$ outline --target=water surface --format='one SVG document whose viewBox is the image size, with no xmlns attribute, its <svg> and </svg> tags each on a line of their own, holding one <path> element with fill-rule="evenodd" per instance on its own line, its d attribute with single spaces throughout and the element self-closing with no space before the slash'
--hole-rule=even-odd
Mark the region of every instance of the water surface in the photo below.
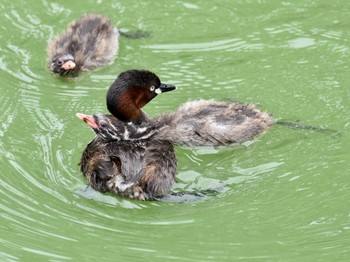
<svg viewBox="0 0 350 262">
<path fill-rule="evenodd" d="M 95 261 L 99 260 L 164 261 L 348 261 L 350 257 L 349 160 L 349 87 L 350 29 L 348 20 L 350 5 L 347 1 L 314 1 L 305 3 L 289 1 L 169 1 L 41 1 L 29 2 L 4 0 L 1 4 L 0 73 L 2 82 L 0 89 L 0 253 L 1 261 Z M 190 199 L 186 202 L 142 202 L 98 193 L 88 188 L 77 166 L 82 151 L 94 135 L 75 116 L 76 112 L 89 113 L 105 113 L 105 92 L 119 73 L 130 68 L 145 68 L 156 72 L 164 82 L 177 85 L 178 90 L 158 97 L 144 108 L 151 116 L 171 110 L 189 100 L 202 99 L 233 100 L 257 104 L 278 119 L 286 119 L 340 131 L 342 136 L 333 136 L 327 133 L 293 129 L 276 125 L 267 133 L 240 146 L 220 148 L 176 148 L 179 164 L 178 183 L 173 190 L 198 190 L 227 185 L 214 196 Z M 87 12 L 107 14 L 118 27 L 130 30 L 140 29 L 152 32 L 152 37 L 136 40 L 120 39 L 120 52 L 114 64 L 69 80 L 59 79 L 48 72 L 45 51 L 48 41 L 66 27 L 67 23 Z"/>
</svg>

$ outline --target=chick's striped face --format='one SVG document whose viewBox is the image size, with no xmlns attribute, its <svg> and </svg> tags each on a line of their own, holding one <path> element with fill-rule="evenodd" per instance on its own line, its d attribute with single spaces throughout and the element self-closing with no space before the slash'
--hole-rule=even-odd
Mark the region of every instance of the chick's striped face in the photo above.
<svg viewBox="0 0 350 262">
<path fill-rule="evenodd" d="M 126 123 L 119 120 L 111 116 L 110 117 L 106 117 L 97 115 L 93 115 L 94 118 L 97 124 L 97 128 L 93 128 L 93 129 L 97 136 L 101 137 L 103 140 L 108 141 L 112 141 L 129 140 L 130 134 L 130 132 L 127 127 Z"/>
<path fill-rule="evenodd" d="M 69 75 L 73 73 L 76 67 L 75 60 L 74 62 L 74 58 L 72 55 L 66 54 L 68 55 L 63 55 L 56 57 L 52 60 L 51 67 L 51 69 L 54 73 L 59 74 L 62 76 Z"/>
<path fill-rule="evenodd" d="M 106 115 L 93 115 L 94 118 L 98 126 L 98 127 L 93 129 L 97 136 L 101 137 L 105 141 L 129 141 L 144 140 L 148 139 L 158 132 L 158 130 L 155 126 L 151 124 L 147 125 L 137 125 L 132 122 L 123 122 L 112 116 L 106 117 Z"/>
<path fill-rule="evenodd" d="M 148 139 L 157 133 L 157 129 L 152 125 L 136 125 L 131 122 L 124 122 L 119 120 L 112 115 L 86 115 L 78 113 L 77 117 L 83 121 L 94 131 L 96 135 L 104 141 L 108 142 L 113 141 L 128 141 L 143 140 Z"/>
</svg>

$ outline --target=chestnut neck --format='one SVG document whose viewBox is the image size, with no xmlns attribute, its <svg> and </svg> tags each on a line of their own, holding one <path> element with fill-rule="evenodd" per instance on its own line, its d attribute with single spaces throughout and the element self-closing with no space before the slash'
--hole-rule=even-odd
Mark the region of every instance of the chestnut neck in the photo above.
<svg viewBox="0 0 350 262">
<path fill-rule="evenodd" d="M 147 121 L 148 119 L 144 112 L 140 109 L 151 100 L 146 97 L 142 89 L 134 88 L 130 88 L 124 92 L 120 92 L 117 98 L 112 100 L 107 103 L 107 107 L 112 114 L 120 120 L 126 122 L 132 122 L 136 124 L 140 124 Z"/>
</svg>

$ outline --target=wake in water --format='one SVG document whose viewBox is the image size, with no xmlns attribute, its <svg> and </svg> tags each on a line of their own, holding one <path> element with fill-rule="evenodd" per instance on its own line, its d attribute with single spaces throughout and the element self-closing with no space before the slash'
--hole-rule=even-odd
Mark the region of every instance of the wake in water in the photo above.
<svg viewBox="0 0 350 262">
<path fill-rule="evenodd" d="M 284 126 L 295 129 L 300 129 L 313 131 L 322 132 L 326 133 L 333 136 L 340 136 L 341 134 L 341 132 L 336 130 L 325 128 L 321 126 L 304 125 L 304 124 L 299 123 L 299 121 L 280 120 L 277 120 L 275 124 L 276 124 Z"/>
</svg>

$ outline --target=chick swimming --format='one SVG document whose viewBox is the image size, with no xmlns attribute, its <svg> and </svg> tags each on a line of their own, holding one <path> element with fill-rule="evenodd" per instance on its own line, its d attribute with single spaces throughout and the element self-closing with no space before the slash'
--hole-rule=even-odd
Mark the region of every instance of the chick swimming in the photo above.
<svg viewBox="0 0 350 262">
<path fill-rule="evenodd" d="M 235 143 L 240 143 L 249 140 L 262 133 L 274 124 L 274 121 L 270 114 L 261 111 L 254 105 L 245 105 L 240 103 L 224 102 L 220 102 L 212 100 L 200 100 L 187 102 L 174 111 L 162 115 L 154 118 L 143 124 L 135 124 L 131 122 L 125 122 L 118 119 L 112 115 L 106 114 L 95 115 L 91 116 L 82 114 L 77 114 L 78 117 L 89 125 L 100 138 L 105 141 L 134 141 L 152 139 L 167 142 L 174 144 L 188 146 L 210 146 L 227 145 Z"/>
<path fill-rule="evenodd" d="M 111 192 L 126 197 L 142 200 L 150 200 L 161 197 L 167 194 L 175 182 L 175 178 L 177 162 L 174 149 L 171 143 L 159 141 L 145 140 L 136 142 L 124 141 L 113 141 L 107 142 L 98 136 L 93 141 L 89 143 L 84 151 L 80 161 L 80 169 L 86 179 L 92 188 L 101 192 Z"/>
<path fill-rule="evenodd" d="M 86 14 L 69 24 L 66 30 L 61 34 L 57 36 L 49 43 L 47 51 L 49 68 L 52 72 L 64 76 L 76 76 L 81 71 L 88 71 L 111 63 L 115 58 L 118 51 L 119 45 L 118 41 L 119 37 L 118 29 L 114 27 L 109 19 L 105 16 L 93 14 Z"/>
</svg>

